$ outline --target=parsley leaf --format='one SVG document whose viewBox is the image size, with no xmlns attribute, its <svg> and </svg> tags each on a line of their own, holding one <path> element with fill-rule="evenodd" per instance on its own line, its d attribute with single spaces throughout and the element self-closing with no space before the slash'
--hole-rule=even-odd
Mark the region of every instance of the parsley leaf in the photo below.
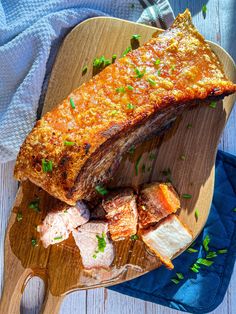
<svg viewBox="0 0 236 314">
<path fill-rule="evenodd" d="M 139 154 L 139 158 L 138 156 L 136 163 L 135 164 L 135 172 L 137 176 L 138 174 L 138 168 L 142 157 L 142 153 L 140 156 Z"/>
<path fill-rule="evenodd" d="M 141 72 L 138 68 L 134 68 L 136 69 L 134 70 L 136 74 L 135 78 L 136 77 L 137 78 L 142 78 L 144 75 L 146 71 L 146 69 L 143 69 Z"/>
<path fill-rule="evenodd" d="M 187 199 L 191 199 L 192 197 L 192 195 L 188 194 L 182 194 L 182 198 Z"/>
<path fill-rule="evenodd" d="M 52 172 L 53 168 L 53 164 L 52 161 L 48 160 L 50 161 L 45 161 L 47 160 L 43 158 L 42 161 L 42 168 L 43 172 Z"/>
<path fill-rule="evenodd" d="M 108 192 L 106 188 L 102 186 L 98 185 L 95 187 L 95 189 L 99 194 L 104 196 L 104 195 L 108 194 Z"/>
<path fill-rule="evenodd" d="M 206 18 L 207 8 L 206 4 L 205 3 L 202 7 L 202 12 L 204 19 Z"/>
<path fill-rule="evenodd" d="M 216 101 L 212 101 L 209 106 L 210 107 L 214 109 L 216 108 L 217 102 Z"/>
<path fill-rule="evenodd" d="M 74 108 L 75 110 L 75 105 L 74 101 L 70 96 L 70 104 L 73 110 Z"/>
<path fill-rule="evenodd" d="M 121 57 L 125 57 L 132 49 L 130 45 L 129 48 L 128 46 L 122 54 Z"/>
<path fill-rule="evenodd" d="M 141 38 L 141 35 L 137 34 L 133 34 L 135 35 L 132 35 L 131 39 L 138 40 Z"/>
<path fill-rule="evenodd" d="M 211 239 L 210 239 L 209 235 L 206 235 L 206 236 L 203 241 L 203 246 L 206 252 L 210 251 L 209 250 L 209 244 Z"/>
</svg>

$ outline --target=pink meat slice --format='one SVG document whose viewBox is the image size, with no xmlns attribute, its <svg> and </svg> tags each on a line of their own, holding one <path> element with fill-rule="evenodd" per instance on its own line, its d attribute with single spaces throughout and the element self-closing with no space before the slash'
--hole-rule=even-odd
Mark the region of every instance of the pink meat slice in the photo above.
<svg viewBox="0 0 236 314">
<path fill-rule="evenodd" d="M 73 234 L 76 244 L 80 250 L 83 266 L 88 269 L 95 268 L 108 268 L 113 261 L 115 256 L 114 249 L 112 242 L 108 239 L 108 223 L 101 221 L 94 222 L 90 222 L 80 226 L 77 230 L 73 230 L 72 234 Z M 106 244 L 103 252 L 98 250 L 98 237 L 103 238 Z"/>
<path fill-rule="evenodd" d="M 42 242 L 44 247 L 46 248 L 51 245 L 61 242 L 67 239 L 73 229 L 79 226 L 88 222 L 90 215 L 89 211 L 86 205 L 82 201 L 78 201 L 75 206 L 69 208 L 67 204 L 64 209 L 56 211 L 56 210 L 48 213 L 45 218 L 41 224 L 37 226 L 37 230 L 40 234 L 40 238 Z"/>
</svg>

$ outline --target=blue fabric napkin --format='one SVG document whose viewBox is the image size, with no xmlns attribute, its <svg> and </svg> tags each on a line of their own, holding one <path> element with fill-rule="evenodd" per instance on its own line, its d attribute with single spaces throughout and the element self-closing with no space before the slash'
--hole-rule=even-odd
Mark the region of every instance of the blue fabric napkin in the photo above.
<svg viewBox="0 0 236 314">
<path fill-rule="evenodd" d="M 204 229 L 197 239 L 193 248 L 199 251 L 195 253 L 190 253 L 186 251 L 174 260 L 174 270 L 169 270 L 163 267 L 160 268 L 138 278 L 115 286 L 109 287 L 109 289 L 134 297 L 153 302 L 179 310 L 194 313 L 207 313 L 214 310 L 222 301 L 224 297 L 232 274 L 236 256 L 236 157 L 224 152 L 219 151 L 216 158 L 215 181 L 215 186 L 213 199 L 210 214 Z M 228 252 L 221 254 L 217 253 L 217 257 L 209 259 L 215 262 L 210 267 L 202 266 L 198 273 L 191 271 L 190 268 L 198 258 L 207 256 L 202 244 L 207 235 L 210 237 L 209 250 L 216 252 L 225 248 Z M 172 283 L 171 278 L 177 278 L 176 272 L 183 274 L 184 279 L 179 280 L 178 284 Z"/>
<path fill-rule="evenodd" d="M 173 22 L 173 13 L 168 0 L 86 0 L 10 0 L 0 0 L 0 163 L 15 159 L 21 144 L 35 123 L 38 104 L 43 103 L 44 96 L 51 70 L 56 54 L 65 35 L 75 26 L 84 20 L 95 16 L 108 15 L 160 27 L 166 28 Z"/>
</svg>

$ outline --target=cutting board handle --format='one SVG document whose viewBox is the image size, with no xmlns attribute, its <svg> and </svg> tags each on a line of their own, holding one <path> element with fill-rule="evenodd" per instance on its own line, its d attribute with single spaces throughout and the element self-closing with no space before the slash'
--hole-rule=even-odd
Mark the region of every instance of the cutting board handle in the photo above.
<svg viewBox="0 0 236 314">
<path fill-rule="evenodd" d="M 53 296 L 50 291 L 51 290 L 47 289 L 44 300 L 41 311 L 41 314 L 55 314 L 59 313 L 60 309 L 60 306 L 64 298 L 64 296 Z"/>
<path fill-rule="evenodd" d="M 0 313 L 9 314 L 19 314 L 20 312 L 20 304 L 25 285 L 26 285 L 27 281 L 31 278 L 32 271 L 29 269 L 23 269 L 23 268 L 19 262 L 18 263 L 14 263 L 11 265 L 6 265 L 6 262 L 5 264 L 6 268 L 10 268 L 8 267 L 12 265 L 11 272 L 5 270 L 5 276 L 3 293 L 1 298 L 0 309 Z M 11 261 L 9 261 L 9 264 L 11 264 Z"/>
</svg>

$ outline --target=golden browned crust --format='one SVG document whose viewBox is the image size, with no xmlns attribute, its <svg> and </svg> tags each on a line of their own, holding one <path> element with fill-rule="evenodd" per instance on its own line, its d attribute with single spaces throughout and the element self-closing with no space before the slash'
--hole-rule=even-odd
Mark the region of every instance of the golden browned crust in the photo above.
<svg viewBox="0 0 236 314">
<path fill-rule="evenodd" d="M 178 195 L 170 183 L 163 183 L 156 182 L 144 185 L 140 191 L 138 199 L 138 205 L 139 223 L 141 227 L 146 228 L 153 224 L 157 223 L 162 219 L 171 214 L 176 212 L 180 207 L 180 201 Z"/>
<path fill-rule="evenodd" d="M 76 200 L 89 197 L 91 190 L 103 179 L 108 180 L 115 171 L 107 171 L 105 175 L 100 175 L 102 169 L 97 167 L 97 172 L 93 172 L 93 161 L 99 161 L 104 153 L 104 149 L 113 150 L 112 141 L 126 135 L 160 111 L 186 103 L 190 104 L 203 99 L 220 97 L 236 92 L 236 86 L 226 78 L 222 70 L 220 63 L 202 37 L 192 25 L 190 14 L 188 10 L 183 14 L 179 15 L 171 28 L 138 49 L 133 51 L 105 69 L 91 80 L 72 92 L 64 101 L 40 120 L 26 139 L 20 150 L 15 167 L 15 177 L 20 180 L 29 179 L 54 196 L 70 204 L 75 204 Z M 42 165 L 42 159 L 52 162 L 53 169 L 49 172 L 43 172 Z M 75 102 L 75 110 L 70 106 L 70 97 Z M 116 88 L 124 87 L 126 92 L 116 92 Z M 65 141 L 75 142 L 72 146 L 65 145 Z M 87 181 L 85 179 L 91 171 L 92 175 Z M 155 64 L 156 59 L 160 59 L 160 64 Z M 133 90 L 127 89 L 128 85 L 132 86 Z"/>
</svg>

